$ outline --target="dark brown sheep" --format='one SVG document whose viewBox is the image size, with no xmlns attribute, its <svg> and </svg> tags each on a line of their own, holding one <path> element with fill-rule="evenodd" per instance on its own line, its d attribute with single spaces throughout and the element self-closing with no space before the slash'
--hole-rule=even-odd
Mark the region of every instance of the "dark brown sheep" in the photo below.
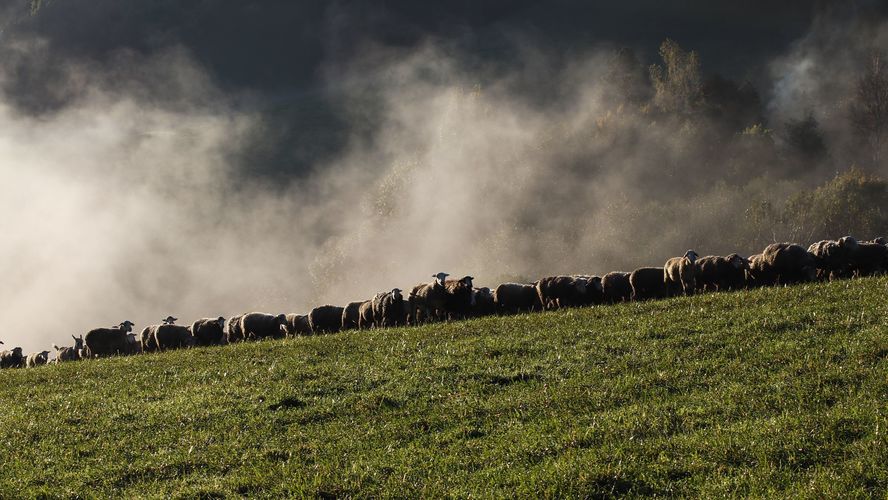
<svg viewBox="0 0 888 500">
<path fill-rule="evenodd" d="M 74 347 L 60 347 L 55 344 L 51 344 L 56 351 L 56 355 L 52 362 L 56 363 L 81 360 L 80 354 L 84 347 L 83 336 L 76 337 L 72 336 L 75 342 Z"/>
<path fill-rule="evenodd" d="M 406 324 L 406 319 L 404 314 L 403 299 L 400 289 L 396 288 L 391 291 L 376 295 L 371 301 L 371 307 L 373 318 L 373 322 L 375 326 L 385 328 L 389 327 L 402 326 Z"/>
<path fill-rule="evenodd" d="M 368 329 L 374 327 L 374 317 L 372 304 L 374 300 L 365 300 L 359 307 L 359 319 L 358 328 L 363 330 L 364 329 Z"/>
<path fill-rule="evenodd" d="M 610 303 L 625 302 L 631 300 L 632 296 L 632 287 L 630 283 L 630 272 L 611 272 L 602 277 L 602 291 L 605 302 Z"/>
<path fill-rule="evenodd" d="M 358 328 L 359 318 L 359 310 L 363 301 L 357 301 L 351 302 L 343 309 L 341 324 L 341 330 L 350 330 Z"/>
<path fill-rule="evenodd" d="M 664 266 L 664 282 L 668 296 L 676 296 L 681 294 L 692 295 L 696 288 L 696 267 L 695 263 L 698 255 L 693 249 L 687 251 L 682 257 L 675 257 L 668 259 Z"/>
<path fill-rule="evenodd" d="M 216 318 L 205 318 L 199 319 L 192 324 L 191 330 L 196 346 L 209 346 L 222 344 L 224 338 L 225 318 L 220 316 Z"/>
<path fill-rule="evenodd" d="M 637 269 L 631 273 L 629 279 L 632 290 L 632 300 L 639 301 L 644 300 L 664 298 L 668 295 L 665 284 L 665 274 L 663 268 L 657 268 L 649 267 Z"/>
<path fill-rule="evenodd" d="M 584 278 L 576 278 L 572 276 L 555 276 L 544 278 L 537 282 L 536 288 L 539 299 L 544 309 L 549 310 L 559 308 L 583 306 L 587 290 L 587 280 Z"/>
<path fill-rule="evenodd" d="M 226 343 L 230 343 L 241 342 L 245 340 L 245 337 L 242 328 L 241 321 L 244 315 L 243 314 L 230 317 L 226 321 L 224 329 L 225 339 Z"/>
<path fill-rule="evenodd" d="M 293 313 L 285 315 L 287 320 L 286 327 L 287 335 L 292 336 L 304 336 L 312 334 L 307 315 L 294 314 Z"/>
<path fill-rule="evenodd" d="M 325 305 L 314 308 L 309 314 L 309 323 L 314 334 L 332 333 L 336 333 L 340 331 L 344 308 L 331 305 Z"/>
<path fill-rule="evenodd" d="M 522 312 L 529 312 L 543 309 L 536 288 L 536 283 L 531 284 L 511 283 L 505 283 L 498 286 L 493 293 L 493 298 L 500 313 L 503 314 L 516 314 Z"/>
<path fill-rule="evenodd" d="M 189 328 L 185 326 L 170 324 L 157 325 L 154 331 L 154 337 L 158 350 L 163 351 L 171 349 L 175 349 L 192 347 L 196 342 Z"/>
<path fill-rule="evenodd" d="M 0 368 L 19 368 L 23 367 L 25 361 L 23 356 L 21 347 L 16 347 L 12 349 L 0 351 Z"/>
<path fill-rule="evenodd" d="M 98 357 L 109 356 L 117 354 L 126 354 L 129 348 L 127 334 L 131 332 L 134 324 L 127 320 L 112 328 L 99 328 L 91 330 L 85 334 L 84 339 L 85 345 L 90 357 Z"/>
<path fill-rule="evenodd" d="M 240 327 L 245 339 L 256 340 L 268 338 L 282 338 L 286 336 L 286 314 L 281 314 L 275 315 L 259 312 L 253 312 L 244 315 L 240 320 Z M 336 320 L 338 324 L 341 320 L 341 310 Z"/>
<path fill-rule="evenodd" d="M 745 285 L 746 272 L 749 268 L 749 261 L 736 253 L 725 257 L 719 256 L 708 256 L 697 259 L 695 263 L 696 271 L 696 285 L 698 291 L 722 291 L 742 289 Z"/>
</svg>

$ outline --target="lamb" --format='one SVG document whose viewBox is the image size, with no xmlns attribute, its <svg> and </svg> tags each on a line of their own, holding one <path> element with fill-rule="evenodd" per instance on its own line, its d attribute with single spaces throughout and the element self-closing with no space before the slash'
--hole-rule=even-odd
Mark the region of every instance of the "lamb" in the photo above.
<svg viewBox="0 0 888 500">
<path fill-rule="evenodd" d="M 244 338 L 250 339 L 281 338 L 286 336 L 286 326 L 287 320 L 285 314 L 274 315 L 258 312 L 252 312 L 244 315 L 240 320 L 240 327 Z M 341 312 L 336 322 L 341 321 Z"/>
<path fill-rule="evenodd" d="M 241 320 L 244 315 L 236 315 L 227 319 L 224 328 L 225 339 L 226 343 L 231 343 L 243 341 L 245 337 L 241 325 Z"/>
<path fill-rule="evenodd" d="M 655 268 L 649 267 L 637 269 L 631 273 L 629 279 L 632 290 L 631 299 L 635 301 L 663 298 L 667 297 L 667 291 L 665 283 L 665 272 L 663 268 Z"/>
<path fill-rule="evenodd" d="M 42 365 L 46 365 L 48 363 L 48 359 L 49 351 L 42 351 L 38 353 L 32 353 L 27 356 L 26 363 L 27 368 L 31 368 Z"/>
<path fill-rule="evenodd" d="M 611 304 L 618 302 L 627 302 L 631 300 L 632 296 L 632 287 L 630 283 L 630 272 L 611 272 L 603 276 L 601 281 L 603 298 L 607 302 Z"/>
<path fill-rule="evenodd" d="M 81 352 L 84 346 L 83 336 L 76 337 L 72 336 L 75 342 L 74 347 L 59 347 L 55 344 L 51 344 L 56 351 L 56 355 L 52 363 L 56 363 L 72 361 L 76 361 L 81 359 Z"/>
<path fill-rule="evenodd" d="M 696 285 L 698 291 L 721 291 L 741 289 L 745 283 L 746 272 L 749 268 L 748 260 L 735 253 L 725 257 L 719 256 L 708 256 L 697 259 L 695 264 L 696 268 Z"/>
<path fill-rule="evenodd" d="M 286 329 L 287 335 L 298 336 L 311 335 L 312 333 L 308 320 L 308 316 L 291 313 L 286 315 Z"/>
<path fill-rule="evenodd" d="M 344 308 L 331 305 L 325 305 L 314 308 L 309 314 L 309 324 L 314 334 L 331 333 L 336 333 L 340 331 L 341 327 Z"/>
<path fill-rule="evenodd" d="M 363 301 L 358 301 L 354 302 L 350 302 L 343 310 L 341 325 L 341 330 L 349 330 L 358 328 L 359 318 L 359 309 Z"/>
<path fill-rule="evenodd" d="M 372 303 L 373 305 L 373 300 L 365 300 L 359 307 L 359 314 L 358 329 L 368 329 L 374 326 L 374 317 Z M 377 294 L 378 297 L 381 294 Z"/>
<path fill-rule="evenodd" d="M 0 351 L 0 369 L 7 368 L 21 368 L 24 364 L 24 359 L 21 347 L 16 347 L 12 349 Z"/>
<path fill-rule="evenodd" d="M 195 344 L 195 340 L 189 327 L 170 324 L 157 325 L 154 331 L 155 344 L 158 350 L 162 351 L 170 349 L 184 348 L 191 347 Z"/>
<path fill-rule="evenodd" d="M 108 356 L 116 354 L 125 354 L 128 349 L 128 342 L 126 334 L 131 332 L 134 325 L 131 321 L 127 320 L 115 327 L 107 328 L 98 328 L 88 331 L 84 337 L 84 341 L 85 347 L 90 357 L 97 357 Z"/>
<path fill-rule="evenodd" d="M 542 308 L 536 288 L 536 283 L 529 284 L 513 283 L 500 284 L 493 292 L 493 298 L 500 313 L 507 314 L 516 314 L 522 312 L 530 312 L 542 309 Z"/>
<path fill-rule="evenodd" d="M 192 324 L 191 331 L 195 341 L 195 345 L 204 346 L 218 345 L 222 343 L 224 338 L 225 318 L 221 316 L 216 318 L 207 318 L 199 319 Z"/>
<path fill-rule="evenodd" d="M 371 309 L 373 317 L 373 325 L 384 328 L 398 326 L 402 326 L 406 323 L 405 319 L 402 294 L 400 289 L 394 288 L 389 292 L 378 294 L 371 300 Z"/>
<path fill-rule="evenodd" d="M 584 278 L 576 278 L 572 276 L 554 276 L 545 278 L 537 282 L 536 289 L 540 302 L 545 310 L 568 307 L 574 307 L 582 305 L 587 291 L 587 280 Z"/>
<path fill-rule="evenodd" d="M 664 283 L 668 295 L 673 296 L 679 295 L 683 292 L 686 295 L 693 295 L 696 288 L 696 268 L 695 263 L 698 255 L 694 250 L 690 249 L 681 257 L 675 257 L 668 259 L 664 266 Z"/>
</svg>

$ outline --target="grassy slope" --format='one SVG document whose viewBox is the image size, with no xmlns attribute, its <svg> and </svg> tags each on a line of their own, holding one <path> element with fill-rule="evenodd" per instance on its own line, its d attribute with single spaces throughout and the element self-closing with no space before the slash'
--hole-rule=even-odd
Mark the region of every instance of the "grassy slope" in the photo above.
<svg viewBox="0 0 888 500">
<path fill-rule="evenodd" d="M 503 318 L 493 318 L 427 327 L 267 342 L 0 372 L 0 492 L 129 496 L 375 494 L 403 496 L 488 495 L 727 494 L 834 496 L 845 493 L 884 495 L 888 487 L 888 311 L 884 278 Z"/>
</svg>

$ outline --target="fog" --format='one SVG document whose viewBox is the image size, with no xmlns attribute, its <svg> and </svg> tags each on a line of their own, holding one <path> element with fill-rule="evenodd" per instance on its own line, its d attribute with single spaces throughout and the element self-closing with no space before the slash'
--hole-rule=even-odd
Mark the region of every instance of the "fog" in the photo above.
<svg viewBox="0 0 888 500">
<path fill-rule="evenodd" d="M 787 174 L 765 179 L 757 174 L 781 172 L 782 163 L 760 152 L 753 139 L 738 135 L 734 153 L 715 151 L 707 144 L 719 124 L 707 118 L 690 121 L 651 112 L 627 96 L 644 92 L 645 73 L 614 80 L 613 47 L 592 47 L 565 60 L 529 46 L 520 48 L 523 64 L 510 73 L 493 75 L 465 65 L 447 47 L 431 41 L 396 53 L 371 47 L 361 58 L 325 70 L 328 83 L 342 90 L 341 111 L 356 123 L 337 157 L 318 162 L 309 174 L 290 178 L 259 176 L 245 152 L 273 130 L 261 107 L 244 105 L 244 96 L 225 93 L 185 50 L 169 50 L 150 56 L 121 53 L 104 65 L 73 62 L 56 73 L 67 104 L 46 113 L 27 113 L 0 98 L 0 210 L 2 214 L 0 340 L 33 351 L 70 343 L 70 336 L 129 319 L 141 328 L 171 314 L 188 323 L 200 317 L 228 316 L 248 311 L 303 312 L 323 303 L 345 304 L 396 287 L 408 290 L 438 271 L 474 276 L 481 287 L 563 273 L 597 274 L 655 264 L 694 247 L 701 255 L 757 252 L 758 245 L 781 236 L 742 218 L 750 199 L 779 200 L 811 180 Z M 766 108 L 776 124 L 808 108 L 823 109 L 836 99 L 821 88 L 849 88 L 853 75 L 811 71 L 847 54 L 820 51 L 809 35 L 772 63 L 774 80 Z M 16 48 L 29 56 L 47 49 L 38 38 Z M 846 140 L 841 125 L 827 127 L 837 143 Z M 0 80 L 16 77 L 0 70 Z"/>
</svg>

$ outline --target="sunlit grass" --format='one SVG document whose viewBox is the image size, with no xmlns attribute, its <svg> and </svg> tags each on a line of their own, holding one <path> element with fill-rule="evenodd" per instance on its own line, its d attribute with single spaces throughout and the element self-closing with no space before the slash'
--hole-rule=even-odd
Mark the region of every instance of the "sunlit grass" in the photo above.
<svg viewBox="0 0 888 500">
<path fill-rule="evenodd" d="M 600 496 L 629 494 L 714 496 L 729 495 L 835 497 L 885 495 L 888 485 L 888 309 L 885 279 L 869 279 L 501 318 L 491 318 L 411 329 L 363 332 L 228 346 L 0 372 L 0 496 L 269 496 Z"/>
</svg>

